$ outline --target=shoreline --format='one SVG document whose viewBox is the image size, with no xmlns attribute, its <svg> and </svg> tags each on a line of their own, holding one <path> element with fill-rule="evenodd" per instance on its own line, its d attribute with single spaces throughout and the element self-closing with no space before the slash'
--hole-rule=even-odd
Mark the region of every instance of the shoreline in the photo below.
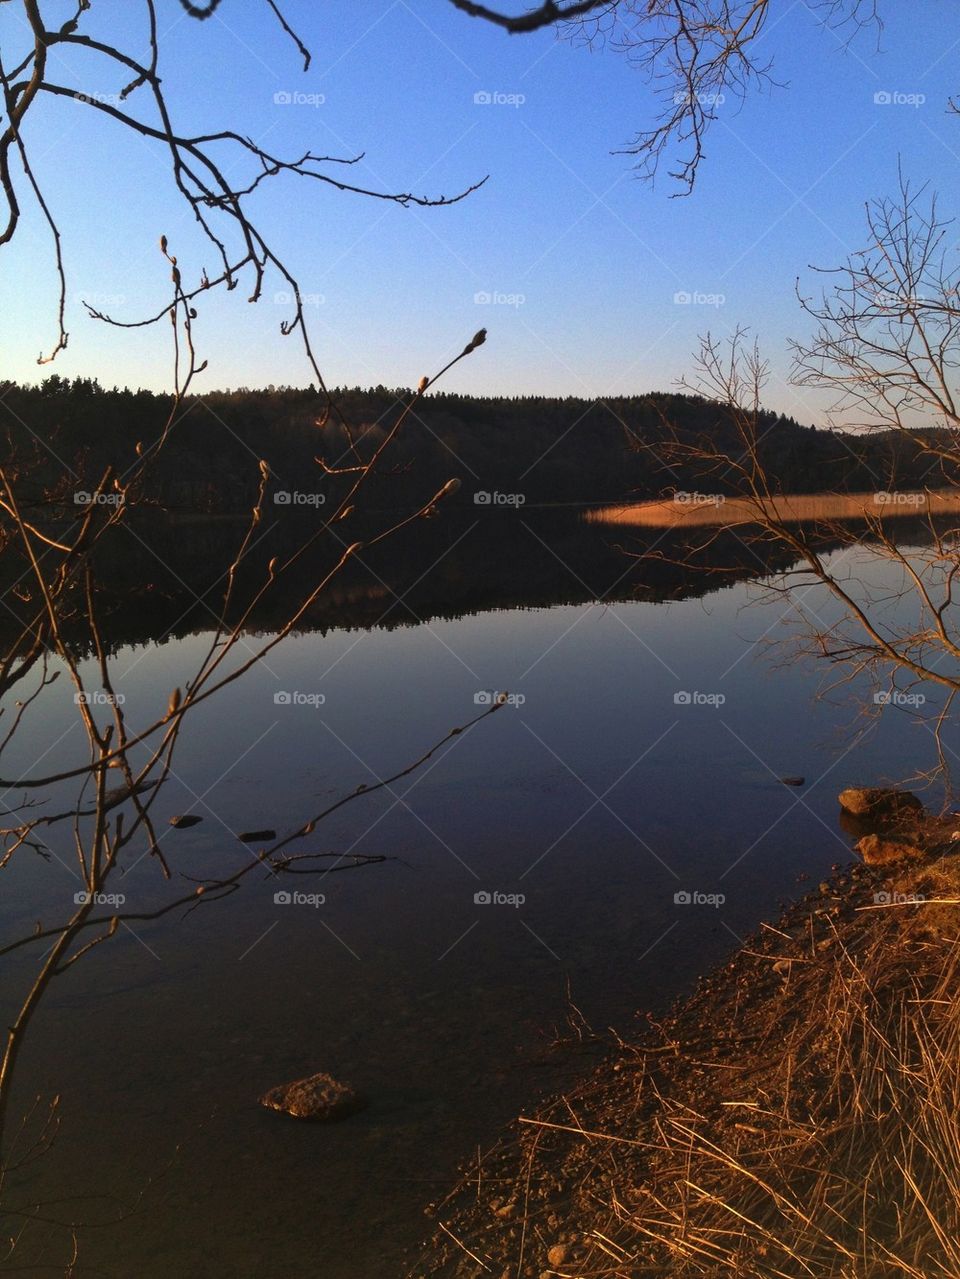
<svg viewBox="0 0 960 1279">
<path fill-rule="evenodd" d="M 429 1208 L 429 1239 L 405 1272 L 409 1279 L 526 1279 L 584 1279 L 588 1276 L 738 1276 L 766 1279 L 776 1276 L 918 1276 L 960 1273 L 957 1226 L 960 1215 L 960 1143 L 953 1102 L 960 1098 L 960 1023 L 952 981 L 960 966 L 960 845 L 948 838 L 960 821 L 914 815 L 909 831 L 915 856 L 875 865 L 855 861 L 785 908 L 776 924 L 767 922 L 724 962 L 702 976 L 693 992 L 629 1043 L 611 1033 L 608 1056 L 594 1072 L 532 1114 L 520 1115 L 486 1154 L 475 1156 L 445 1198 Z M 875 821 L 874 827 L 896 839 L 896 825 Z"/>
</svg>

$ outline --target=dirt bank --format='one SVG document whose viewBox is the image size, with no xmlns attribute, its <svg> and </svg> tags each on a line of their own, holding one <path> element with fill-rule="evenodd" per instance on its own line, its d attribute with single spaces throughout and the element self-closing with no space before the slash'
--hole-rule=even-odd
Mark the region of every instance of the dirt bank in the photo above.
<svg viewBox="0 0 960 1279">
<path fill-rule="evenodd" d="M 960 1007 L 955 999 L 960 952 L 960 847 L 942 820 L 931 823 L 923 857 L 880 866 L 854 864 L 761 929 L 727 964 L 703 978 L 694 994 L 632 1044 L 612 1040 L 609 1059 L 590 1077 L 538 1113 L 521 1117 L 494 1149 L 464 1168 L 462 1182 L 430 1210 L 430 1239 L 407 1273 L 416 1279 L 619 1277 L 686 1276 L 800 1277 L 811 1279 L 930 1279 L 960 1276 Z"/>
</svg>

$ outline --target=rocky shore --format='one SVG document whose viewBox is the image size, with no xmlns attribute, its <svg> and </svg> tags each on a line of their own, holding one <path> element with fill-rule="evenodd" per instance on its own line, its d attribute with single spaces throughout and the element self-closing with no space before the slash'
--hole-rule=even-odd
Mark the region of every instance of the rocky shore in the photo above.
<svg viewBox="0 0 960 1279">
<path fill-rule="evenodd" d="M 693 994 L 634 1042 L 612 1041 L 608 1059 L 591 1077 L 535 1114 L 522 1115 L 492 1150 L 473 1159 L 447 1197 L 429 1208 L 429 1239 L 407 1272 L 411 1279 L 585 1279 L 589 1276 L 868 1279 L 960 1275 L 960 1014 L 955 996 L 960 947 L 960 814 L 931 818 L 911 796 L 859 789 L 843 792 L 842 820 L 862 857 L 764 926 L 727 963 L 704 977 Z"/>
</svg>

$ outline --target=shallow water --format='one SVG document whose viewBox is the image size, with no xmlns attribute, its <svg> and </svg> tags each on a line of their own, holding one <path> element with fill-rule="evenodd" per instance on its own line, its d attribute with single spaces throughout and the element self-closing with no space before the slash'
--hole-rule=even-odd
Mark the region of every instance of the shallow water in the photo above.
<svg viewBox="0 0 960 1279">
<path fill-rule="evenodd" d="M 695 600 L 513 608 L 389 629 L 344 629 L 298 635 L 196 716 L 155 812 L 201 814 L 202 824 L 162 838 L 175 873 L 215 874 L 249 855 L 234 834 L 255 827 L 290 830 L 339 795 L 399 770 L 483 708 L 476 695 L 509 689 L 515 701 L 447 744 L 422 769 L 380 793 L 359 798 L 318 828 L 309 849 L 384 855 L 388 861 L 282 885 L 326 898 L 322 905 L 274 901 L 277 884 L 258 875 L 226 902 L 127 929 L 57 982 L 35 1026 L 21 1070 L 21 1111 L 35 1094 L 62 1094 L 62 1127 L 54 1150 L 19 1177 L 22 1200 L 46 1203 L 45 1216 L 115 1222 L 81 1232 L 81 1276 L 395 1277 L 426 1230 L 422 1207 L 448 1187 L 457 1164 L 557 1082 L 558 1056 L 549 1046 L 565 1029 L 567 991 L 590 1025 L 629 1034 L 637 1012 L 661 1010 L 786 899 L 851 855 L 836 821 L 836 792 L 852 782 L 900 777 L 931 758 L 932 738 L 897 707 L 849 727 L 871 694 L 854 686 L 850 705 L 816 700 L 822 672 L 800 659 L 774 670 L 764 644 L 778 633 L 784 605 L 742 582 Z M 266 1087 L 319 1069 L 353 1082 L 371 1101 L 364 1113 L 334 1126 L 299 1125 L 256 1106 Z M 130 716 L 163 707 L 207 640 L 190 635 L 155 646 L 126 646 L 115 657 Z M 50 862 L 22 856 L 5 874 L 0 924 L 10 937 L 76 889 L 67 839 Z M 32 720 L 32 758 L 45 748 L 44 770 L 74 759 L 81 744 L 66 686 Z M 157 866 L 145 858 L 122 880 L 127 907 L 159 901 Z M 63 1232 L 35 1226 L 51 1275 L 63 1250 Z M 4 962 L 6 1000 L 30 972 L 25 954 Z M 783 775 L 805 776 L 802 789 L 782 785 Z"/>
</svg>

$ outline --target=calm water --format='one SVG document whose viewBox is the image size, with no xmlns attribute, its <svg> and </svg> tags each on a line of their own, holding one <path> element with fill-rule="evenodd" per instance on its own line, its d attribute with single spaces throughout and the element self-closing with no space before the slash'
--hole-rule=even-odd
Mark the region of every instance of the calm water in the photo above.
<svg viewBox="0 0 960 1279">
<path fill-rule="evenodd" d="M 234 834 L 258 826 L 289 830 L 338 795 L 396 771 L 477 712 L 477 692 L 510 689 L 518 701 L 452 741 L 419 772 L 338 812 L 310 841 L 311 849 L 388 855 L 390 862 L 291 884 L 326 897 L 321 907 L 274 902 L 275 883 L 259 878 L 223 904 L 127 930 L 59 980 L 37 1023 L 23 1064 L 21 1110 L 38 1094 L 61 1092 L 63 1124 L 54 1151 L 19 1177 L 21 1200 L 46 1203 L 45 1216 L 110 1223 L 83 1232 L 79 1275 L 394 1278 L 426 1229 L 422 1207 L 447 1187 L 457 1164 L 557 1081 L 551 1043 L 564 1025 L 567 989 L 590 1024 L 629 1035 L 637 1011 L 661 1010 L 810 877 L 815 882 L 850 849 L 836 822 L 836 793 L 850 782 L 900 777 L 933 758 L 930 732 L 894 708 L 848 732 L 857 705 L 817 700 L 822 672 L 799 660 L 774 670 L 766 646 L 786 609 L 743 582 L 691 600 L 499 608 L 390 629 L 339 629 L 299 634 L 195 717 L 155 813 L 197 812 L 203 824 L 163 835 L 174 872 L 214 874 L 248 856 Z M 171 689 L 186 680 L 207 638 L 190 634 L 156 645 L 122 645 L 114 658 L 129 718 L 164 708 Z M 299 1125 L 258 1108 L 256 1096 L 271 1084 L 324 1069 L 362 1088 L 372 1103 L 364 1113 L 336 1126 Z M 67 831 L 46 863 L 24 854 L 4 874 L 0 924 L 11 937 L 76 891 Z M 75 761 L 84 743 L 64 686 L 32 718 L 24 765 L 44 749 L 43 770 Z M 137 906 L 159 901 L 156 867 L 143 860 L 118 885 Z M 4 961 L 3 988 L 8 996 L 30 973 L 25 957 Z M 40 1273 L 62 1273 L 62 1235 L 52 1229 Z M 511 560 L 537 551 L 533 518 L 517 532 Z M 675 903 L 677 892 L 723 894 L 722 906 Z M 476 893 L 523 895 L 521 905 L 477 902 Z M 804 775 L 804 789 L 784 787 L 781 775 Z"/>
</svg>

